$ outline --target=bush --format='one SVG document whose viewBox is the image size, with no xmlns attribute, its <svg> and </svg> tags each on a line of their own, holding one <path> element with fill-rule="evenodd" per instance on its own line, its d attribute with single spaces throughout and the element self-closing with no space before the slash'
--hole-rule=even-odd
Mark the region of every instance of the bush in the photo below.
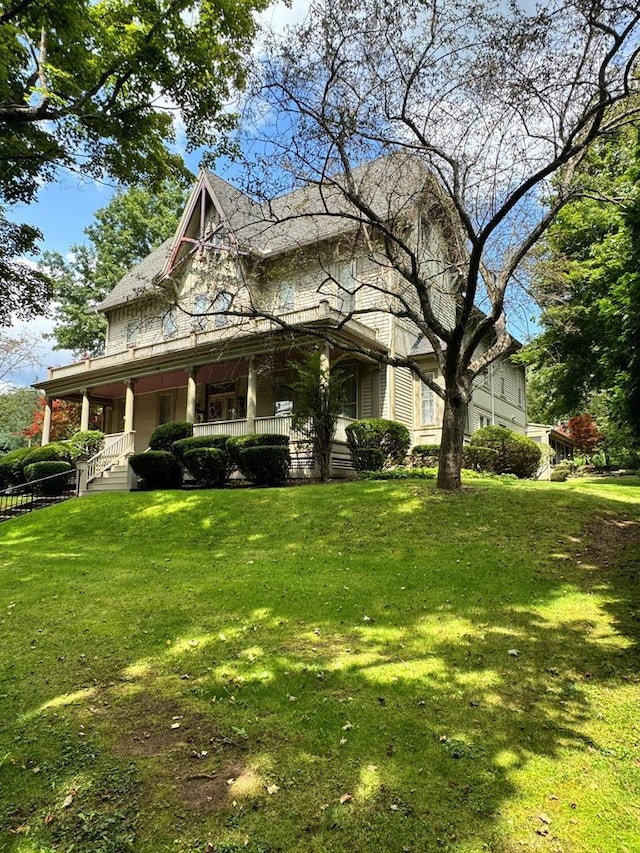
<svg viewBox="0 0 640 853">
<path fill-rule="evenodd" d="M 183 458 L 184 465 L 195 480 L 207 487 L 223 487 L 226 480 L 228 467 L 228 458 L 225 452 L 217 448 L 209 447 L 196 447 L 185 451 Z"/>
<path fill-rule="evenodd" d="M 364 447 L 351 450 L 351 457 L 353 465 L 356 471 L 360 473 L 365 471 L 372 472 L 378 472 L 383 470 L 386 459 L 384 452 L 378 447 Z"/>
<path fill-rule="evenodd" d="M 67 443 L 71 457 L 74 461 L 87 460 L 101 450 L 104 442 L 104 433 L 97 430 L 77 431 Z"/>
<path fill-rule="evenodd" d="M 541 452 L 540 446 L 531 439 L 500 426 L 488 426 L 475 431 L 471 439 L 471 447 L 488 447 L 496 451 L 494 470 L 497 474 L 511 473 L 521 479 L 531 477 L 535 474 L 540 464 Z"/>
<path fill-rule="evenodd" d="M 440 445 L 434 444 L 415 445 L 411 453 L 411 464 L 415 467 L 427 467 L 429 468 L 438 467 L 440 451 Z"/>
<path fill-rule="evenodd" d="M 171 452 L 172 444 L 181 439 L 193 436 L 193 423 L 178 421 L 173 421 L 158 426 L 153 432 L 149 441 L 149 447 L 151 450 Z"/>
<path fill-rule="evenodd" d="M 378 418 L 369 418 L 351 422 L 346 428 L 347 442 L 355 467 L 354 453 L 365 448 L 378 448 L 384 455 L 383 467 L 389 467 L 403 464 L 410 446 L 410 436 L 409 431 L 404 425 L 397 422 Z"/>
<path fill-rule="evenodd" d="M 468 445 L 463 448 L 463 457 L 462 468 L 483 472 L 492 472 L 496 470 L 496 462 L 498 454 L 497 449 L 490 447 Z"/>
<path fill-rule="evenodd" d="M 0 458 L 0 489 L 4 489 L 14 485 L 18 485 L 24 482 L 23 461 L 33 448 L 18 448 L 9 452 Z"/>
<path fill-rule="evenodd" d="M 359 479 L 370 480 L 395 480 L 418 479 L 425 479 L 432 480 L 436 479 L 437 473 L 433 468 L 400 466 L 392 469 L 375 471 L 364 471 L 359 474 Z"/>
<path fill-rule="evenodd" d="M 186 452 L 194 449 L 213 448 L 220 450 L 227 456 L 226 444 L 230 437 L 226 435 L 209 435 L 207 436 L 194 436 L 180 439 L 174 442 L 171 447 L 171 451 L 183 465 Z"/>
<path fill-rule="evenodd" d="M 231 468 L 237 468 L 245 477 L 247 475 L 243 468 L 241 453 L 242 449 L 259 446 L 277 446 L 289 448 L 289 438 L 287 435 L 275 434 L 257 434 L 229 438 L 226 443 L 226 450 L 229 456 L 230 464 Z"/>
<path fill-rule="evenodd" d="M 256 485 L 275 486 L 284 485 L 288 477 L 291 461 L 288 447 L 273 445 L 264 446 L 263 445 L 242 447 L 240 451 L 240 468 L 250 482 Z"/>
<path fill-rule="evenodd" d="M 151 450 L 144 453 L 135 454 L 129 457 L 129 463 L 133 471 L 142 481 L 141 488 L 148 489 L 180 488 L 182 481 L 182 469 L 177 459 L 169 451 Z"/>
<path fill-rule="evenodd" d="M 23 468 L 28 465 L 39 462 L 48 461 L 62 461 L 73 462 L 71 451 L 68 443 L 60 442 L 52 442 L 47 445 L 31 448 L 22 461 Z"/>
<path fill-rule="evenodd" d="M 48 461 L 37 462 L 29 464 L 24 467 L 24 473 L 27 483 L 44 479 L 44 482 L 37 484 L 37 491 L 44 495 L 51 496 L 62 494 L 67 484 L 68 480 L 67 476 L 69 471 L 73 470 L 73 466 L 69 462 L 52 460 Z"/>
<path fill-rule="evenodd" d="M 550 480 L 553 482 L 564 482 L 568 479 L 569 473 L 568 468 L 563 468 L 559 466 L 551 471 Z"/>
</svg>

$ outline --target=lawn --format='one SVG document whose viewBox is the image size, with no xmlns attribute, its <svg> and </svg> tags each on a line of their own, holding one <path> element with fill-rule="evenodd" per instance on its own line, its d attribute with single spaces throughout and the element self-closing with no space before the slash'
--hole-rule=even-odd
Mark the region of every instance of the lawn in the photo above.
<svg viewBox="0 0 640 853">
<path fill-rule="evenodd" d="M 428 482 L 362 482 L 283 489 L 102 494 L 58 505 L 0 525 L 0 850 L 15 853 L 161 851 L 213 853 L 321 853 L 458 851 L 608 853 L 640 850 L 640 590 L 640 480 L 552 484 L 472 480 L 462 495 L 439 495 Z"/>
</svg>

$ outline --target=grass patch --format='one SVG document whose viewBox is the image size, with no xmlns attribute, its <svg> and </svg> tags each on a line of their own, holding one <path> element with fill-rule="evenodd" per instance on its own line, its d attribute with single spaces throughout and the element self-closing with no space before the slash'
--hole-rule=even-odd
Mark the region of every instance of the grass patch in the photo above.
<svg viewBox="0 0 640 853">
<path fill-rule="evenodd" d="M 639 599 L 640 491 L 638 479 L 547 484 L 474 479 L 463 495 L 438 495 L 430 482 L 359 482 L 291 489 L 103 494 L 53 507 L 0 526 L 0 848 L 15 853 L 66 851 L 248 851 L 252 853 L 343 851 L 632 851 L 640 848 Z"/>
</svg>

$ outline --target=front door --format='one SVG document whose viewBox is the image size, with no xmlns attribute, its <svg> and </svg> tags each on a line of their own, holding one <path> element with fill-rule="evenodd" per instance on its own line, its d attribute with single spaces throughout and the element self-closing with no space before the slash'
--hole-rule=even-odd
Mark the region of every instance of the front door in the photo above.
<svg viewBox="0 0 640 853">
<path fill-rule="evenodd" d="M 238 417 L 235 394 L 213 394 L 208 397 L 208 401 L 206 419 L 209 422 L 232 420 Z"/>
</svg>

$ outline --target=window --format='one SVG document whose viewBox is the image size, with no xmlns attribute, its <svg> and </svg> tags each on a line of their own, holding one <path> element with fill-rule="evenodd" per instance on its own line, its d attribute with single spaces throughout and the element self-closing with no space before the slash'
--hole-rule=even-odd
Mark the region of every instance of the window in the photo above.
<svg viewBox="0 0 640 853">
<path fill-rule="evenodd" d="M 279 282 L 276 299 L 276 310 L 284 312 L 293 310 L 295 306 L 295 291 L 296 293 L 295 283 L 289 281 Z"/>
<path fill-rule="evenodd" d="M 167 423 L 173 420 L 173 394 L 163 394 L 159 396 L 158 417 L 158 424 L 162 424 Z"/>
<path fill-rule="evenodd" d="M 343 385 L 344 400 L 341 414 L 347 417 L 353 418 L 357 418 L 357 374 L 355 368 L 353 371 L 348 373 Z"/>
<path fill-rule="evenodd" d="M 357 259 L 353 258 L 345 261 L 339 262 L 333 265 L 331 270 L 331 274 L 336 283 L 336 308 L 344 314 L 348 314 L 355 310 L 358 284 L 357 276 L 358 270 Z"/>
<path fill-rule="evenodd" d="M 204 331 L 208 325 L 208 317 L 207 315 L 211 308 L 210 301 L 208 295 L 204 293 L 194 295 L 193 306 L 192 331 Z"/>
<path fill-rule="evenodd" d="M 427 425 L 435 423 L 435 393 L 430 387 L 423 382 L 420 382 L 420 421 L 421 425 Z M 431 379 L 435 378 L 433 373 L 426 374 Z"/>
<path fill-rule="evenodd" d="M 483 428 L 491 425 L 491 420 L 489 416 L 483 415 L 479 415 L 479 428 Z"/>
<path fill-rule="evenodd" d="M 139 328 L 139 321 L 131 321 L 127 323 L 126 334 L 126 340 L 128 346 L 135 346 L 137 341 L 137 337 Z"/>
<path fill-rule="evenodd" d="M 232 303 L 232 298 L 231 294 L 225 291 L 221 291 L 216 296 L 213 302 L 214 326 L 217 329 L 222 328 L 228 324 L 229 318 L 224 312 L 230 310 Z"/>
<path fill-rule="evenodd" d="M 165 339 L 172 338 L 176 336 L 178 330 L 177 317 L 177 310 L 175 306 L 173 306 L 162 316 L 162 334 Z"/>
</svg>

